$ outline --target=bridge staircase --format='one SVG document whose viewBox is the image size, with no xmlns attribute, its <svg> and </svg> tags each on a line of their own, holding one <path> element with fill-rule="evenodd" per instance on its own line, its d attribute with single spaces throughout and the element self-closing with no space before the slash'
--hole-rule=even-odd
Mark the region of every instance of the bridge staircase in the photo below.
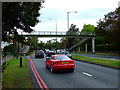
<svg viewBox="0 0 120 90">
<path fill-rule="evenodd" d="M 93 38 L 89 37 L 85 37 L 87 38 L 82 39 L 80 42 L 75 44 L 68 49 L 71 51 L 79 46 L 80 46 L 84 44 Z"/>
</svg>

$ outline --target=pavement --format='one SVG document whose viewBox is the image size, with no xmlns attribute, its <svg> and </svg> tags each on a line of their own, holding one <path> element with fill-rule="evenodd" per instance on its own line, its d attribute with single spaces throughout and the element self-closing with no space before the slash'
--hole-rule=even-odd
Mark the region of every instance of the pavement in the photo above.
<svg viewBox="0 0 120 90">
<path fill-rule="evenodd" d="M 113 56 L 105 55 L 101 55 L 89 54 L 80 54 L 72 53 L 73 55 L 77 55 L 86 57 L 97 58 L 103 59 L 116 60 L 120 60 L 120 56 Z"/>
<path fill-rule="evenodd" d="M 88 89 L 92 88 L 92 90 L 98 90 L 95 88 L 102 88 L 99 90 L 104 90 L 104 88 L 110 88 L 107 90 L 113 90 L 113 88 L 118 88 L 118 84 L 119 78 L 118 79 L 119 74 L 120 74 L 118 69 L 108 68 L 110 67 L 105 67 L 88 63 L 78 61 L 74 61 L 75 63 L 75 72 L 61 72 L 51 73 L 49 69 L 45 67 L 45 58 L 35 58 L 34 54 L 33 56 L 30 57 L 38 73 L 49 89 L 55 89 L 60 88 L 61 90 L 67 88 L 69 89 L 70 88 L 74 89 L 77 88 L 81 90 L 82 89 L 88 88 Z M 32 82 L 33 84 L 33 88 L 40 88 L 35 77 L 32 72 L 30 65 L 30 59 L 29 62 L 29 68 L 31 75 Z"/>
</svg>

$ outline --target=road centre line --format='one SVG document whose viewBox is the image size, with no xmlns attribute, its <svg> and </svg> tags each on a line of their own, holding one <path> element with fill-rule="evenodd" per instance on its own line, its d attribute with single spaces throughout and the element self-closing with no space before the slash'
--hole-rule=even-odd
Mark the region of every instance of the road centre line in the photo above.
<svg viewBox="0 0 120 90">
<path fill-rule="evenodd" d="M 88 73 L 84 72 L 81 73 L 83 74 L 91 77 L 92 75 Z"/>
<path fill-rule="evenodd" d="M 33 63 L 32 59 L 30 59 L 31 62 L 36 73 L 41 82 L 46 89 L 46 90 L 50 90 L 49 89 L 47 86 L 38 73 Z"/>
<path fill-rule="evenodd" d="M 39 80 L 38 79 L 38 78 L 34 70 L 33 69 L 32 64 L 30 59 L 30 65 L 35 77 L 38 83 L 39 87 L 43 90 L 44 90 Z"/>
</svg>

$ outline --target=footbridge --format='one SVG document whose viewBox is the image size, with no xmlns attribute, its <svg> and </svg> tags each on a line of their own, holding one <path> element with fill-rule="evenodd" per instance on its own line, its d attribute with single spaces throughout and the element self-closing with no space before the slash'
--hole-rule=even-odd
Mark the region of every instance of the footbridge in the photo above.
<svg viewBox="0 0 120 90">
<path fill-rule="evenodd" d="M 92 39 L 93 38 L 87 37 L 83 39 L 79 42 L 75 44 L 69 48 L 70 51 L 78 47 L 79 46 L 80 46 L 86 43 Z"/>
<path fill-rule="evenodd" d="M 51 31 L 34 31 L 30 33 L 28 33 L 22 32 L 17 35 L 20 36 L 30 37 L 28 36 L 32 37 L 30 36 L 43 37 L 73 37 L 78 36 L 80 38 L 84 38 L 78 43 L 77 43 L 69 48 L 70 51 L 74 50 L 75 48 L 79 47 L 83 44 L 85 44 L 85 50 L 87 53 L 87 42 L 90 40 L 92 40 L 92 52 L 95 53 L 95 39 L 97 36 L 95 33 L 91 32 L 82 32 L 77 35 L 73 33 L 75 32 L 72 32 L 72 33 L 68 35 L 68 34 L 65 33 L 67 32 L 61 32 L 57 31 L 59 32 Z"/>
<path fill-rule="evenodd" d="M 68 35 L 67 36 L 66 32 L 62 32 L 58 31 L 59 32 L 51 31 L 34 31 L 30 33 L 21 32 L 17 35 L 20 36 L 27 36 L 25 37 L 31 36 L 44 37 L 73 37 L 77 35 L 75 34 L 74 35 L 74 31 L 72 34 Z M 79 38 L 85 37 L 98 37 L 93 33 L 89 33 L 89 36 L 87 32 L 83 33 L 81 33 L 76 36 L 81 37 Z"/>
</svg>

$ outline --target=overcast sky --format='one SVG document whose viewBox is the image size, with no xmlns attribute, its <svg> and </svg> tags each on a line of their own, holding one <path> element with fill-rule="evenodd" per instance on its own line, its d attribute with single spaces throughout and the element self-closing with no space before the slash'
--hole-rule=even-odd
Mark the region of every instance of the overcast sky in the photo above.
<svg viewBox="0 0 120 90">
<path fill-rule="evenodd" d="M 82 29 L 84 24 L 91 24 L 95 26 L 96 26 L 99 19 L 103 19 L 104 15 L 110 12 L 115 10 L 118 6 L 118 4 L 119 0 L 45 0 L 45 3 L 42 5 L 46 7 L 44 9 L 43 7 L 40 11 L 41 16 L 40 14 L 39 20 L 42 21 L 39 23 L 34 27 L 35 31 L 56 31 L 56 21 L 54 20 L 57 20 L 57 30 L 60 31 L 67 31 L 67 12 L 77 11 L 77 13 L 70 13 L 69 16 L 69 25 L 73 23 L 73 24 L 77 25 L 77 29 L 78 27 L 81 32 Z M 42 38 L 38 39 L 41 40 L 45 42 L 48 40 L 50 40 L 50 38 Z"/>
</svg>

